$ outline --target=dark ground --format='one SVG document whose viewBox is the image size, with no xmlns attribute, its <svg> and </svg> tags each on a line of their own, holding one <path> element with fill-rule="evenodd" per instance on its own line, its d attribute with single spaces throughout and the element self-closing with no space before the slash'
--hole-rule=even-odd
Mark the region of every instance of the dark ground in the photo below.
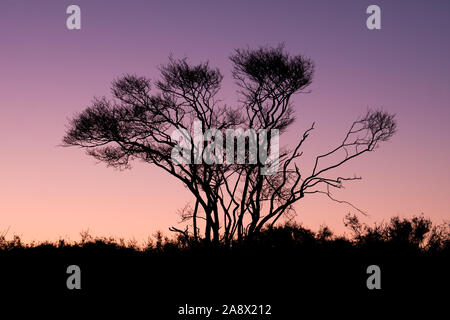
<svg viewBox="0 0 450 320">
<path fill-rule="evenodd" d="M 384 313 L 393 308 L 400 314 L 448 307 L 441 302 L 449 299 L 450 283 L 450 250 L 448 234 L 431 229 L 420 239 L 416 239 L 419 228 L 412 226 L 408 235 L 392 232 L 387 225 L 381 230 L 367 228 L 351 240 L 313 232 L 298 226 L 287 226 L 266 233 L 252 242 L 229 248 L 199 244 L 189 244 L 182 240 L 166 241 L 162 239 L 142 250 L 107 239 L 86 239 L 81 243 L 42 244 L 33 246 L 25 246 L 17 242 L 3 240 L 0 252 L 0 288 L 7 299 L 26 301 L 39 299 L 48 304 L 48 311 L 57 305 L 78 310 L 94 305 L 97 309 L 111 312 L 129 310 L 142 312 L 145 319 L 208 319 L 204 316 L 178 316 L 179 308 L 185 306 L 211 306 L 215 310 L 209 319 L 305 319 L 308 310 L 321 319 L 328 315 L 340 314 L 365 318 L 365 314 Z M 222 315 L 225 305 L 263 305 L 264 312 L 271 306 L 271 315 Z M 81 268 L 81 290 L 68 290 L 66 284 L 68 266 L 76 264 Z M 369 265 L 378 265 L 381 270 L 381 290 L 369 290 L 365 283 L 370 275 L 365 272 Z"/>
</svg>

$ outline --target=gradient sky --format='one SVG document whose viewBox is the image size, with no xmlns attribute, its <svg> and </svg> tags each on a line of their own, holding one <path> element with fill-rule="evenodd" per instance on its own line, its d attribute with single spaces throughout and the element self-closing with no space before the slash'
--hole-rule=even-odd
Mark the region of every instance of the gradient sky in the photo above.
<svg viewBox="0 0 450 320">
<path fill-rule="evenodd" d="M 315 120 L 317 125 L 305 148 L 304 169 L 310 169 L 315 155 L 339 143 L 352 121 L 370 107 L 380 107 L 397 115 L 399 131 L 392 141 L 384 144 L 376 152 L 367 154 L 341 169 L 338 173 L 363 176 L 363 180 L 348 184 L 346 189 L 335 193 L 336 197 L 350 201 L 369 213 L 362 220 L 368 223 L 380 222 L 394 215 L 408 216 L 423 213 L 438 223 L 450 219 L 450 154 L 448 142 L 450 137 L 450 61 L 450 1 L 310 0 L 286 1 L 91 1 L 37 1 L 1 0 L 0 9 L 0 234 L 9 229 L 7 237 L 18 233 L 25 241 L 55 240 L 62 236 L 78 241 L 80 231 L 88 229 L 95 235 L 115 236 L 143 240 L 157 230 L 168 232 L 167 228 L 179 221 L 175 211 L 191 200 L 188 192 L 173 178 L 155 168 L 137 163 L 132 170 L 119 172 L 97 163 L 80 149 L 59 147 L 69 117 L 87 107 L 94 96 L 110 96 L 110 81 L 125 73 L 134 73 L 158 79 L 157 65 L 167 62 L 167 56 L 188 57 L 193 63 L 205 60 L 220 68 L 225 77 L 221 95 L 227 104 L 236 105 L 236 96 L 228 58 L 235 48 L 285 43 L 289 53 L 308 55 L 317 65 L 311 93 L 295 96 L 297 122 L 280 141 L 282 145 L 290 145 Z M 320 194 L 297 203 L 297 220 L 314 229 L 325 223 L 340 233 L 344 231 L 342 220 L 346 213 L 355 211 L 348 206 L 334 203 Z M 366 7 L 376 3 L 382 8 L 382 29 L 374 31 L 366 29 Z M 82 29 L 71 31 L 66 28 L 66 7 L 71 4 L 80 5 L 82 13 Z"/>
</svg>

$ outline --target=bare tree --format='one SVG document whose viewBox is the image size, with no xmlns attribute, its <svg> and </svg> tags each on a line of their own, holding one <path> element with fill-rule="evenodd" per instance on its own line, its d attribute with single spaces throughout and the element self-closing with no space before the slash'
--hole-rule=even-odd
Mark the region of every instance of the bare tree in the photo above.
<svg viewBox="0 0 450 320">
<path fill-rule="evenodd" d="M 233 138 L 233 147 L 246 129 L 265 130 L 270 133 L 266 144 L 262 144 L 257 136 L 257 150 L 264 149 L 267 153 L 274 148 L 270 138 L 274 130 L 284 133 L 294 121 L 294 109 L 290 99 L 295 93 L 303 92 L 311 83 L 315 67 L 311 60 L 300 55 L 294 56 L 287 54 L 282 45 L 275 48 L 267 48 L 236 50 L 230 59 L 233 65 L 233 76 L 240 89 L 241 100 L 239 108 L 231 108 L 221 103 L 217 98 L 223 76 L 218 69 L 211 68 L 208 63 L 189 65 L 186 59 L 170 59 L 169 63 L 160 68 L 162 78 L 154 83 L 159 92 L 150 94 L 150 79 L 133 75 L 126 75 L 112 83 L 113 100 L 103 98 L 94 100 L 93 104 L 71 120 L 63 141 L 65 146 L 79 146 L 86 149 L 88 154 L 109 165 L 118 168 L 129 168 L 132 160 L 139 160 L 155 165 L 180 180 L 192 194 L 195 200 L 194 208 L 187 206 L 179 212 L 183 221 L 192 222 L 184 229 L 170 228 L 196 241 L 203 238 L 209 241 L 230 243 L 235 239 L 241 241 L 256 234 L 264 227 L 274 225 L 280 217 L 289 215 L 293 210 L 293 205 L 307 194 L 324 193 L 333 200 L 343 202 L 334 198 L 329 190 L 342 188 L 343 182 L 360 178 L 333 176 L 333 170 L 354 158 L 376 149 L 380 142 L 389 140 L 396 131 L 396 123 L 393 115 L 380 111 L 369 111 L 353 123 L 341 142 L 333 150 L 317 156 L 312 172 L 306 174 L 299 169 L 296 162 L 302 155 L 302 145 L 314 128 L 314 123 L 301 135 L 297 144 L 292 150 L 282 150 L 277 160 L 278 171 L 273 174 L 261 175 L 261 170 L 273 164 L 260 157 L 258 152 L 256 162 L 250 161 L 251 154 L 245 150 L 245 163 L 226 162 L 209 164 L 197 161 L 175 162 L 172 156 L 180 142 L 170 134 L 175 130 L 184 130 L 190 143 L 190 159 L 203 158 L 209 151 L 207 138 L 196 145 L 191 138 L 194 134 L 194 122 L 200 123 L 202 132 L 213 128 L 225 136 L 228 129 L 242 129 L 240 135 Z M 342 154 L 342 158 L 331 165 L 321 166 L 322 161 Z M 249 147 L 251 138 L 244 136 L 244 145 Z M 238 156 L 238 148 L 232 147 L 233 159 Z"/>
</svg>

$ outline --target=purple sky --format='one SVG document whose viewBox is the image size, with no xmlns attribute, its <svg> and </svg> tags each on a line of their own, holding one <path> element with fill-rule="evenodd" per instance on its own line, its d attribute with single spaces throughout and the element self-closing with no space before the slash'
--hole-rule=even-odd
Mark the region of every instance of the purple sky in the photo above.
<svg viewBox="0 0 450 320">
<path fill-rule="evenodd" d="M 305 148 L 304 169 L 310 168 L 313 157 L 337 144 L 352 121 L 370 107 L 381 107 L 397 115 L 400 130 L 393 140 L 345 167 L 339 172 L 360 175 L 365 179 L 352 184 L 335 196 L 352 202 L 371 214 L 362 220 L 371 223 L 396 215 L 409 216 L 423 212 L 438 222 L 450 218 L 449 122 L 450 80 L 450 1 L 319 1 L 40 1 L 3 0 L 0 4 L 0 142 L 1 146 L 0 187 L 0 233 L 4 230 L 22 235 L 25 240 L 54 240 L 60 236 L 78 240 L 79 231 L 89 228 L 95 234 L 143 238 L 159 229 L 167 232 L 167 227 L 178 222 L 175 211 L 191 200 L 187 191 L 173 179 L 153 168 L 138 163 L 132 171 L 118 172 L 97 163 L 80 150 L 59 147 L 69 117 L 87 107 L 94 96 L 110 96 L 110 81 L 125 73 L 135 73 L 158 79 L 157 65 L 167 62 L 167 56 L 186 57 L 193 63 L 205 60 L 220 68 L 225 76 L 221 95 L 227 104 L 236 105 L 236 96 L 228 58 L 235 48 L 285 43 L 289 53 L 309 56 L 317 66 L 311 94 L 296 95 L 297 122 L 280 141 L 282 145 L 289 145 L 315 120 L 316 128 Z M 342 219 L 351 208 L 333 203 L 319 195 L 298 204 L 297 219 L 314 228 L 324 223 L 343 232 Z M 69 31 L 66 27 L 66 7 L 74 3 L 81 7 L 82 29 Z M 374 3 L 381 7 L 382 30 L 366 29 L 366 7 Z"/>
</svg>

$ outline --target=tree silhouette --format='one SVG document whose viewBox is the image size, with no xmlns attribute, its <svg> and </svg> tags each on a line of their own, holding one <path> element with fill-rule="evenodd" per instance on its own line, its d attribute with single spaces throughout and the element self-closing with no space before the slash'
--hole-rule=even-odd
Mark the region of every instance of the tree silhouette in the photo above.
<svg viewBox="0 0 450 320">
<path fill-rule="evenodd" d="M 63 141 L 65 146 L 79 146 L 87 149 L 88 154 L 110 166 L 118 168 L 129 168 L 132 160 L 140 160 L 158 167 L 175 177 L 189 189 L 195 200 L 194 208 L 187 206 L 180 211 L 182 221 L 191 221 L 184 229 L 170 228 L 195 241 L 202 239 L 229 244 L 235 239 L 239 241 L 252 237 L 267 226 L 273 226 L 279 218 L 293 212 L 293 205 L 308 194 L 323 193 L 335 201 L 344 202 L 333 197 L 330 190 L 341 188 L 343 183 L 360 177 L 342 177 L 331 174 L 334 169 L 363 154 L 375 150 L 380 142 L 389 140 L 397 130 L 394 115 L 381 111 L 370 111 L 353 122 L 340 144 L 330 151 L 317 156 L 312 172 L 305 173 L 298 168 L 296 162 L 302 155 L 301 147 L 314 127 L 314 123 L 300 136 L 297 145 L 289 150 L 281 149 L 276 160 L 261 156 L 260 150 L 268 154 L 276 147 L 271 141 L 276 129 L 283 134 L 294 121 L 294 110 L 291 100 L 293 94 L 304 91 L 312 82 L 314 67 L 312 60 L 300 55 L 292 56 L 286 53 L 283 46 L 236 50 L 230 59 L 233 65 L 232 75 L 240 89 L 240 106 L 236 109 L 223 104 L 217 97 L 223 77 L 219 70 L 211 67 L 207 62 L 191 66 L 186 59 L 169 59 L 169 63 L 160 68 L 162 78 L 154 83 L 159 92 L 151 94 L 151 83 L 149 79 L 133 75 L 126 75 L 112 83 L 113 99 L 95 99 L 92 105 L 72 119 Z M 203 132 L 213 129 L 224 136 L 233 128 L 237 134 L 232 137 L 232 149 L 226 148 L 212 150 L 207 146 L 212 142 L 220 143 L 216 136 L 196 143 L 192 139 L 197 121 Z M 174 161 L 173 154 L 182 155 L 179 151 L 179 139 L 174 138 L 171 133 L 177 129 L 187 133 L 184 137 L 189 143 L 189 159 L 185 162 Z M 188 160 L 216 156 L 218 150 L 233 160 L 243 155 L 245 161 L 230 161 L 210 163 Z M 267 133 L 267 139 L 250 135 L 248 129 Z M 278 170 L 269 174 L 260 174 L 275 163 Z M 256 162 L 248 148 L 256 141 Z M 323 166 L 324 159 L 335 159 L 340 155 L 340 159 Z M 244 152 L 239 151 L 239 143 L 244 145 Z"/>
</svg>

